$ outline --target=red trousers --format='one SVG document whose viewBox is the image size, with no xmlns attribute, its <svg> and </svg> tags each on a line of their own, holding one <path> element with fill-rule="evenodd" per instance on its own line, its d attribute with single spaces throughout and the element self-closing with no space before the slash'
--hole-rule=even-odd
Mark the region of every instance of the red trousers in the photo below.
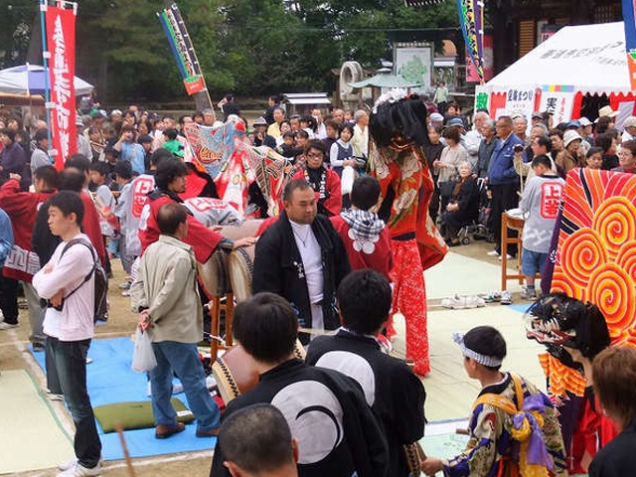
<svg viewBox="0 0 636 477">
<path fill-rule="evenodd" d="M 406 358 L 414 361 L 414 373 L 424 376 L 430 372 L 430 366 L 427 328 L 426 297 L 424 278 L 417 242 L 413 239 L 406 241 L 391 240 L 394 267 L 390 273 L 394 288 L 391 316 L 399 311 L 405 318 L 406 330 Z M 389 339 L 396 334 L 391 317 L 386 329 Z"/>
</svg>

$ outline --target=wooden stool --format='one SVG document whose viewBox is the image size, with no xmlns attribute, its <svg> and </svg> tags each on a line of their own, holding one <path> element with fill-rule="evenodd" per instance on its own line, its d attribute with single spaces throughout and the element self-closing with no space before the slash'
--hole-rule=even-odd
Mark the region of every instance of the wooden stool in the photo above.
<svg viewBox="0 0 636 477">
<path fill-rule="evenodd" d="M 211 362 L 215 362 L 217 358 L 219 349 L 226 349 L 232 346 L 232 321 L 234 305 L 234 294 L 230 291 L 224 294 L 225 300 L 225 304 L 221 303 L 222 296 L 213 296 L 212 300 L 211 319 L 211 327 L 210 332 L 213 337 L 210 344 Z M 225 311 L 225 345 L 221 344 L 218 340 L 214 338 L 220 336 L 220 325 L 221 311 Z"/>
<path fill-rule="evenodd" d="M 518 279 L 519 284 L 523 284 L 525 276 L 521 273 L 522 253 L 522 234 L 525 222 L 523 218 L 510 216 L 507 212 L 502 213 L 501 230 L 501 291 L 507 290 L 507 281 L 510 279 Z M 507 250 L 509 244 L 516 244 L 518 248 L 518 255 L 517 273 L 509 274 L 507 268 Z M 518 231 L 517 237 L 510 237 L 508 233 L 509 229 Z"/>
</svg>

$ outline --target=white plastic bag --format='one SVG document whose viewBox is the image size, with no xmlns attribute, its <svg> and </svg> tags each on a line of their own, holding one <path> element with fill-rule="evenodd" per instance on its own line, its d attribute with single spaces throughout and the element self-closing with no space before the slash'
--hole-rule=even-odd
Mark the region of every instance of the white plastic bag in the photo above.
<svg viewBox="0 0 636 477">
<path fill-rule="evenodd" d="M 345 166 L 343 169 L 341 179 L 341 190 L 343 195 L 351 193 L 356 174 L 355 169 L 351 166 Z"/>
<path fill-rule="evenodd" d="M 150 371 L 156 367 L 157 363 L 150 338 L 147 333 L 145 333 L 138 327 L 137 327 L 135 339 L 133 356 L 132 361 L 132 370 L 136 372 L 143 373 Z"/>
</svg>

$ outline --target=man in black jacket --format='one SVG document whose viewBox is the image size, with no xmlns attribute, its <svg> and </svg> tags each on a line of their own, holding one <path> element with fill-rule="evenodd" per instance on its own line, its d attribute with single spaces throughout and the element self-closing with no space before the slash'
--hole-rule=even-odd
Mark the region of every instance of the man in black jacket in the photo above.
<svg viewBox="0 0 636 477">
<path fill-rule="evenodd" d="M 268 228 L 256 244 L 253 279 L 253 293 L 266 292 L 275 293 L 287 299 L 297 313 L 301 328 L 320 331 L 337 329 L 341 324 L 335 308 L 335 293 L 341 281 L 351 271 L 344 244 L 328 218 L 317 214 L 316 194 L 305 180 L 293 180 L 286 187 L 284 197 L 285 208 L 278 221 Z M 309 338 L 306 333 L 301 333 L 301 341 L 308 344 Z"/>
</svg>

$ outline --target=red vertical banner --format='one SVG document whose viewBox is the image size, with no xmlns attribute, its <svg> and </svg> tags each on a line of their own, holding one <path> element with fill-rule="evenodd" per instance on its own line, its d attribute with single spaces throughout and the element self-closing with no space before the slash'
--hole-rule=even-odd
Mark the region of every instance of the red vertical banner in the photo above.
<svg viewBox="0 0 636 477">
<path fill-rule="evenodd" d="M 54 152 L 55 166 L 59 171 L 63 168 L 64 162 L 69 156 L 77 152 L 76 107 L 74 80 L 75 74 L 75 10 L 48 6 L 46 13 L 46 34 L 48 50 L 50 55 L 49 62 L 51 115 L 52 148 Z"/>
</svg>

